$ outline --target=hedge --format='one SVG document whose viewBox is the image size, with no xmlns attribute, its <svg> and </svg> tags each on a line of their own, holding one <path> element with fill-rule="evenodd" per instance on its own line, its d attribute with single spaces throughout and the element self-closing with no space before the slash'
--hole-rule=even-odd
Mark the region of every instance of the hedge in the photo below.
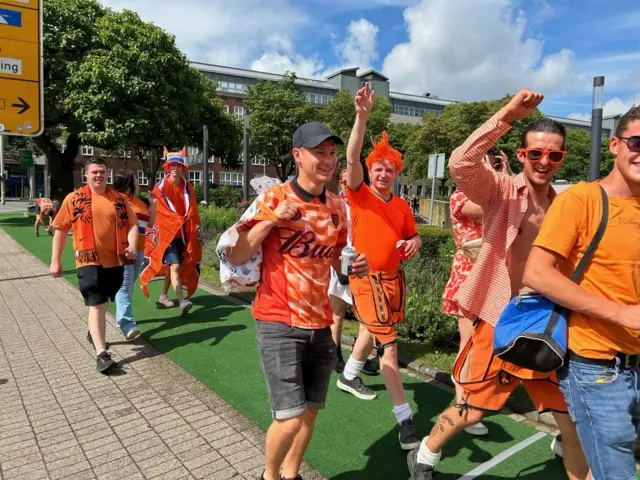
<svg viewBox="0 0 640 480">
<path fill-rule="evenodd" d="M 441 313 L 443 289 L 450 275 L 451 263 L 455 247 L 451 231 L 431 226 L 419 226 L 418 230 L 422 240 L 422 247 L 418 256 L 404 265 L 407 281 L 406 321 L 398 326 L 398 334 L 404 338 L 418 340 L 435 347 L 456 348 L 458 337 L 456 319 Z M 213 206 L 206 207 L 200 206 L 201 221 L 207 242 L 203 254 L 203 267 L 217 269 L 219 264 L 215 249 L 220 235 L 233 224 L 242 212 L 243 208 L 221 208 Z"/>
</svg>

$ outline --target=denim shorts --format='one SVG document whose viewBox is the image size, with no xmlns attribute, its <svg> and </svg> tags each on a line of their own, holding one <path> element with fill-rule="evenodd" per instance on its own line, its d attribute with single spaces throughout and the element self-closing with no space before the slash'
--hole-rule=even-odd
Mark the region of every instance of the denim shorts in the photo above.
<svg viewBox="0 0 640 480">
<path fill-rule="evenodd" d="M 266 379 L 273 419 L 284 420 L 301 416 L 308 408 L 321 409 L 325 407 L 330 378 L 337 359 L 336 348 L 329 327 L 313 330 L 298 328 L 283 323 L 256 320 L 257 339 L 261 360 L 261 369 Z"/>
<path fill-rule="evenodd" d="M 181 264 L 184 258 L 185 246 L 183 240 L 179 238 L 175 238 L 171 243 L 166 249 L 164 253 L 163 260 L 163 265 L 168 265 Z"/>
<path fill-rule="evenodd" d="M 564 366 L 557 372 L 561 390 L 565 396 L 571 418 L 576 425 L 581 444 L 591 472 L 592 480 L 637 480 L 636 462 L 634 456 L 634 443 L 640 432 L 639 374 L 640 368 L 622 369 L 617 366 L 607 367 L 566 360 Z"/>
</svg>

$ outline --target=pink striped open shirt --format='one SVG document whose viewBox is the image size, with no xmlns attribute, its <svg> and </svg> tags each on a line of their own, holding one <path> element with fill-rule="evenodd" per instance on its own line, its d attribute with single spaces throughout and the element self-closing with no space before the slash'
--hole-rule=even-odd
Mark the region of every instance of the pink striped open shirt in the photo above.
<svg viewBox="0 0 640 480">
<path fill-rule="evenodd" d="M 510 125 L 500 121 L 497 113 L 480 127 L 459 147 L 452 154 L 449 163 L 452 178 L 469 199 L 480 206 L 483 211 L 483 244 L 478 258 L 472 270 L 454 297 L 467 317 L 471 319 L 480 319 L 495 326 L 502 312 L 512 298 L 510 275 L 508 267 L 510 262 L 511 246 L 516 238 L 523 218 L 528 206 L 529 195 L 523 173 L 511 177 L 497 173 L 483 160 L 486 153 L 499 138 L 510 130 Z M 551 187 L 550 197 L 555 198 L 555 191 Z"/>
</svg>

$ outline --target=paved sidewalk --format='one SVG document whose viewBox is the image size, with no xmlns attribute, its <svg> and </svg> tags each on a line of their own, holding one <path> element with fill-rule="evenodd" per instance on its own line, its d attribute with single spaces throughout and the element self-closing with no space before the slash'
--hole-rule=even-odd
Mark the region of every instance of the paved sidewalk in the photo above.
<svg viewBox="0 0 640 480">
<path fill-rule="evenodd" d="M 95 371 L 95 352 L 85 339 L 87 331 L 86 310 L 78 291 L 64 280 L 55 280 L 48 275 L 48 267 L 31 255 L 0 229 L 0 479 L 183 479 L 250 479 L 259 478 L 263 468 L 264 434 L 253 422 L 233 409 L 223 400 L 140 338 L 132 343 L 124 341 L 111 315 L 108 320 L 107 333 L 115 359 L 123 366 L 119 375 L 103 376 Z M 305 468 L 305 480 L 321 480 L 323 476 Z"/>
</svg>

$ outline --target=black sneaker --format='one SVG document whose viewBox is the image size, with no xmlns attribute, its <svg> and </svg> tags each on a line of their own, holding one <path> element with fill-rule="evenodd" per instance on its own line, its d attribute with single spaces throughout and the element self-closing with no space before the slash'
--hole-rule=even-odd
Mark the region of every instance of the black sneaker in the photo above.
<svg viewBox="0 0 640 480">
<path fill-rule="evenodd" d="M 104 351 L 99 355 L 97 357 L 96 370 L 101 373 L 106 373 L 110 369 L 116 366 L 118 364 L 111 357 L 110 352 Z"/>
<path fill-rule="evenodd" d="M 411 480 L 433 480 L 435 477 L 435 471 L 433 467 L 427 464 L 419 463 L 417 462 L 417 458 L 419 447 L 415 448 L 415 449 L 408 453 L 407 460 L 408 468 L 411 475 Z"/>
<path fill-rule="evenodd" d="M 362 369 L 362 373 L 366 375 L 373 376 L 378 375 L 379 371 L 379 366 L 377 360 L 367 359 Z"/>
<path fill-rule="evenodd" d="M 91 345 L 95 347 L 90 331 L 88 331 L 87 336 L 87 340 Z M 105 350 L 109 350 L 111 346 L 108 342 L 105 342 Z"/>
<path fill-rule="evenodd" d="M 343 358 L 338 357 L 336 364 L 334 368 L 335 372 L 342 374 L 346 365 L 346 363 Z"/>
<path fill-rule="evenodd" d="M 412 450 L 420 446 L 420 439 L 417 437 L 412 419 L 408 419 L 399 424 L 399 440 L 402 450 Z"/>
<path fill-rule="evenodd" d="M 346 392 L 351 393 L 358 398 L 365 400 L 372 400 L 377 398 L 377 394 L 372 390 L 366 386 L 360 377 L 356 377 L 352 380 L 347 380 L 343 373 L 337 381 L 337 387 L 342 390 Z"/>
</svg>

